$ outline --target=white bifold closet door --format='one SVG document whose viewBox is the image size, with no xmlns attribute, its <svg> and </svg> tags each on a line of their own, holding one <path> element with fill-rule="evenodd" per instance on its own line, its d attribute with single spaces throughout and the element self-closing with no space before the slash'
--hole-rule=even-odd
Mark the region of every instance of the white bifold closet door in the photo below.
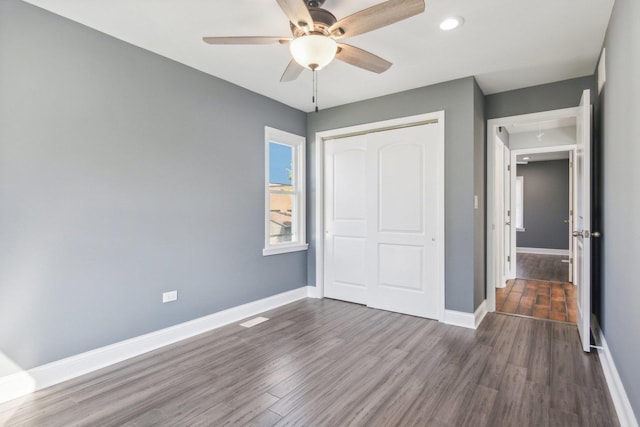
<svg viewBox="0 0 640 427">
<path fill-rule="evenodd" d="M 328 297 L 367 305 L 371 307 L 429 318 L 438 318 L 442 303 L 439 294 L 438 269 L 442 259 L 439 249 L 438 215 L 439 209 L 438 187 L 443 185 L 438 179 L 438 124 L 434 123 L 383 131 L 326 141 L 325 150 L 325 218 L 324 295 Z"/>
</svg>

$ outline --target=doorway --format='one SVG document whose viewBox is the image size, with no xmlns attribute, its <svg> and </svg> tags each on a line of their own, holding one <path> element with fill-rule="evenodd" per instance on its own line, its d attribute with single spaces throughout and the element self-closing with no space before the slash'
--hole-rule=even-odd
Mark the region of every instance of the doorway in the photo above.
<svg viewBox="0 0 640 427">
<path fill-rule="evenodd" d="M 506 252 L 506 270 L 514 269 L 510 275 L 504 278 L 496 290 L 496 312 L 574 323 L 576 323 L 577 315 L 575 288 L 571 283 L 571 250 L 572 240 L 570 233 L 573 209 L 571 164 L 576 141 L 576 131 L 575 118 L 568 117 L 563 119 L 521 123 L 513 123 L 499 129 L 498 138 L 510 144 L 510 160 L 505 163 L 510 170 L 502 182 L 496 178 L 496 191 L 503 187 L 506 220 L 504 245 L 512 245 Z"/>
<path fill-rule="evenodd" d="M 509 299 L 511 308 L 518 314 L 533 315 L 536 308 L 541 310 L 548 301 L 547 311 L 551 312 L 554 298 L 558 309 L 560 305 L 560 293 L 564 298 L 564 310 L 568 320 L 567 299 L 575 302 L 575 319 L 585 352 L 590 350 L 590 241 L 590 201 L 591 183 L 589 166 L 591 145 L 591 116 L 590 93 L 587 89 L 583 94 L 579 107 L 489 120 L 487 128 L 487 209 L 488 226 L 487 235 L 487 305 L 489 311 L 496 311 L 499 301 L 503 306 Z M 526 177 L 518 179 L 517 162 L 530 164 L 533 156 L 561 156 L 570 158 L 556 159 L 574 166 L 568 173 L 570 203 L 566 202 L 562 222 L 551 237 L 556 237 L 566 245 L 566 249 L 549 237 L 544 244 L 537 243 L 528 247 L 520 246 L 518 233 L 526 234 L 526 228 L 533 218 L 522 209 L 516 209 L 516 203 L 526 203 Z M 561 256 L 568 254 L 573 263 L 567 263 L 567 282 L 558 282 L 528 278 L 518 279 L 517 265 L 518 253 L 525 254 L 523 248 L 529 252 L 556 249 Z M 510 161 L 500 165 L 500 141 L 508 149 Z M 504 182 L 500 182 L 500 169 L 507 169 Z M 540 238 L 541 231 L 537 231 L 531 238 Z"/>
<path fill-rule="evenodd" d="M 513 149 L 515 168 L 513 211 L 514 210 L 516 279 L 540 280 L 554 282 L 573 282 L 572 261 L 572 247 L 573 239 L 571 233 L 573 222 L 573 159 L 576 130 L 574 124 L 553 129 L 547 129 L 545 133 L 538 133 L 537 139 L 545 136 L 558 142 L 562 142 L 555 136 L 560 133 L 566 136 L 566 141 L 573 144 L 555 146 L 553 151 L 541 151 L 547 149 Z"/>
</svg>

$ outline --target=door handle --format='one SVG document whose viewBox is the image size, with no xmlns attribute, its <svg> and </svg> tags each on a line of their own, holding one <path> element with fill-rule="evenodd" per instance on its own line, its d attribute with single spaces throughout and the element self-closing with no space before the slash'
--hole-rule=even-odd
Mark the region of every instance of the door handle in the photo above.
<svg viewBox="0 0 640 427">
<path fill-rule="evenodd" d="M 511 224 L 511 222 L 509 221 L 507 222 L 505 222 L 505 224 L 506 226 L 510 226 Z"/>
<path fill-rule="evenodd" d="M 591 236 L 595 238 L 597 238 L 601 237 L 601 233 L 596 231 L 592 233 Z"/>
<path fill-rule="evenodd" d="M 583 231 L 579 231 L 577 230 L 572 232 L 573 237 L 584 237 Z"/>
<path fill-rule="evenodd" d="M 570 220 L 566 219 L 562 221 L 566 224 L 570 223 L 569 222 L 569 221 Z"/>
</svg>

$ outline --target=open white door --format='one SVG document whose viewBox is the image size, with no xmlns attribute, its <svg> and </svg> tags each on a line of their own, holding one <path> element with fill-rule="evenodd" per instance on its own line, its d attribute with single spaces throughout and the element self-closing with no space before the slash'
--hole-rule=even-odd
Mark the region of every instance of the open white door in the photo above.
<svg viewBox="0 0 640 427">
<path fill-rule="evenodd" d="M 578 328 L 584 352 L 590 352 L 591 289 L 591 244 L 590 240 L 591 234 L 590 230 L 591 224 L 591 113 L 590 90 L 585 90 L 580 101 L 577 119 L 577 143 L 575 161 L 576 187 L 575 202 L 575 227 L 573 232 L 576 268 L 576 276 L 573 283 L 577 286 L 578 300 L 577 298 L 577 314 Z"/>
<path fill-rule="evenodd" d="M 497 196 L 494 198 L 495 204 L 492 232 L 494 233 L 495 251 L 494 256 L 495 288 L 503 288 L 506 286 L 505 265 L 504 246 L 505 240 L 504 235 L 505 229 L 502 225 L 505 221 L 504 216 L 505 208 L 504 197 Z M 504 180 L 506 175 L 504 158 L 505 152 L 503 143 L 497 135 L 495 139 L 494 186 L 496 195 L 502 195 L 504 191 Z"/>
</svg>

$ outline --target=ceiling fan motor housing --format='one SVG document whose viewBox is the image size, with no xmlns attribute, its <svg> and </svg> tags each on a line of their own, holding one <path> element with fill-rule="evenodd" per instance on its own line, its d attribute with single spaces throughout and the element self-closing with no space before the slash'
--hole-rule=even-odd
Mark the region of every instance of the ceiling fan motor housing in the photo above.
<svg viewBox="0 0 640 427">
<path fill-rule="evenodd" d="M 335 23 L 337 22 L 337 19 L 332 13 L 325 9 L 318 7 L 308 7 L 311 16 L 313 20 L 313 29 L 309 32 L 313 34 L 329 35 L 328 29 Z M 304 31 L 298 28 L 291 22 L 291 27 L 294 37 L 298 37 L 304 35 Z"/>
<path fill-rule="evenodd" d="M 303 1 L 308 8 L 313 8 L 311 7 L 317 8 L 322 7 L 322 6 L 325 2 L 325 0 L 303 0 Z"/>
</svg>

